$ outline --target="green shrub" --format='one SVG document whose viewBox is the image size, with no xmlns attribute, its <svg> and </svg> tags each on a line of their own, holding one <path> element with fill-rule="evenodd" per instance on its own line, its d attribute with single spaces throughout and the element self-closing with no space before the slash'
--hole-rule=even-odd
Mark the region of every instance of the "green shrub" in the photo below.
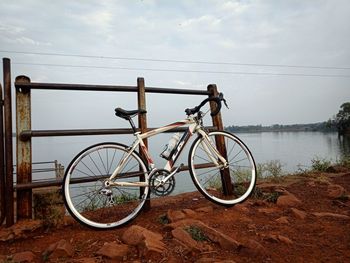
<svg viewBox="0 0 350 263">
<path fill-rule="evenodd" d="M 193 239 L 197 241 L 209 241 L 209 238 L 203 232 L 199 227 L 195 226 L 188 226 L 190 227 L 186 227 L 184 230 L 190 234 L 192 238 Z"/>
<path fill-rule="evenodd" d="M 312 171 L 319 172 L 325 172 L 331 165 L 331 161 L 324 158 L 316 157 L 311 160 L 312 165 L 311 166 Z"/>
</svg>

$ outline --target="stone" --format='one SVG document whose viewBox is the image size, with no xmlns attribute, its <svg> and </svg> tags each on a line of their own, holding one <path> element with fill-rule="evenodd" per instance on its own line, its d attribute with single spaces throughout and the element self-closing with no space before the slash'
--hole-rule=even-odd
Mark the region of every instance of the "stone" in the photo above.
<svg viewBox="0 0 350 263">
<path fill-rule="evenodd" d="M 156 233 L 148 230 L 142 227 L 135 225 L 133 225 L 124 232 L 122 236 L 122 241 L 126 244 L 138 247 L 140 254 L 145 255 L 143 254 L 155 253 L 159 254 L 163 253 L 166 248 L 165 244 L 162 242 L 163 238 L 159 233 Z"/>
<path fill-rule="evenodd" d="M 77 259 L 72 262 L 76 263 L 97 263 L 96 259 L 94 258 L 79 258 L 81 259 Z"/>
<path fill-rule="evenodd" d="M 12 260 L 13 262 L 20 263 L 35 262 L 36 257 L 35 254 L 30 251 L 26 251 L 24 252 L 20 252 L 13 255 Z"/>
<path fill-rule="evenodd" d="M 277 202 L 276 201 L 277 206 L 283 207 L 298 206 L 302 204 L 302 202 L 294 195 L 288 192 L 286 194 L 278 197 Z"/>
<path fill-rule="evenodd" d="M 293 244 L 293 241 L 291 240 L 287 237 L 280 235 L 272 234 L 270 234 L 264 237 L 265 240 L 270 242 L 277 243 L 281 242 L 289 245 Z"/>
<path fill-rule="evenodd" d="M 265 247 L 258 242 L 252 239 L 250 239 L 244 243 L 242 248 L 241 251 L 249 255 L 267 255 L 267 251 Z"/>
<path fill-rule="evenodd" d="M 315 213 L 311 213 L 315 216 L 319 218 L 327 217 L 340 219 L 349 220 L 350 218 L 350 216 L 345 215 L 341 214 L 332 213 L 328 212 L 313 212 Z"/>
<path fill-rule="evenodd" d="M 75 251 L 74 250 L 73 246 L 67 241 L 65 239 L 61 239 L 61 240 L 55 243 L 51 244 L 48 248 L 44 253 L 44 255 L 46 255 L 52 258 L 71 257 L 73 256 Z"/>
<path fill-rule="evenodd" d="M 278 211 L 276 210 L 278 209 L 271 207 L 273 208 L 260 208 L 259 207 L 258 212 L 261 213 L 268 215 L 272 214 Z"/>
<path fill-rule="evenodd" d="M 342 186 L 335 184 L 329 184 L 328 186 L 327 193 L 328 197 L 332 198 L 334 199 L 339 197 L 343 195 L 345 195 L 346 191 L 345 190 Z"/>
<path fill-rule="evenodd" d="M 122 260 L 127 256 L 129 252 L 129 247 L 126 245 L 122 244 L 118 244 L 115 242 L 111 242 L 113 243 L 105 243 L 102 247 L 102 248 L 97 251 L 96 254 L 107 258 L 109 259 L 118 260 Z"/>
<path fill-rule="evenodd" d="M 247 212 L 250 210 L 246 207 L 247 206 L 242 204 L 238 204 L 234 206 L 234 209 L 240 212 Z"/>
<path fill-rule="evenodd" d="M 196 210 L 197 212 L 206 213 L 212 213 L 213 211 L 213 207 L 211 206 L 207 206 L 205 207 L 197 208 Z"/>
<path fill-rule="evenodd" d="M 197 214 L 194 210 L 190 209 L 183 209 L 182 212 L 184 213 L 186 217 L 194 218 L 198 215 Z"/>
<path fill-rule="evenodd" d="M 291 211 L 294 217 L 298 219 L 304 220 L 306 218 L 307 214 L 306 212 L 300 210 L 295 208 L 291 208 Z"/>
<path fill-rule="evenodd" d="M 167 213 L 167 217 L 169 221 L 170 222 L 172 223 L 183 219 L 187 217 L 186 216 L 184 212 L 177 210 L 168 210 Z"/>
<path fill-rule="evenodd" d="M 239 250 L 242 246 L 239 242 L 232 238 L 208 226 L 202 222 L 198 220 L 192 219 L 185 219 L 168 225 L 169 228 L 175 229 L 179 227 L 181 227 L 184 229 L 188 227 L 194 226 L 200 228 L 204 233 L 212 242 L 217 243 L 223 248 L 229 250 Z"/>
<path fill-rule="evenodd" d="M 287 217 L 285 216 L 283 216 L 277 219 L 276 220 L 277 223 L 282 224 L 288 224 L 289 222 Z"/>
<path fill-rule="evenodd" d="M 200 243 L 193 239 L 190 234 L 181 227 L 178 227 L 171 231 L 173 237 L 179 241 L 190 251 L 196 251 L 196 252 L 205 250 L 204 249 L 203 246 L 200 245 Z"/>
<path fill-rule="evenodd" d="M 25 238 L 27 233 L 30 233 L 42 227 L 42 221 L 40 220 L 21 220 L 12 226 L 8 228 L 2 229 L 0 231 L 0 241 L 10 241 Z"/>
</svg>

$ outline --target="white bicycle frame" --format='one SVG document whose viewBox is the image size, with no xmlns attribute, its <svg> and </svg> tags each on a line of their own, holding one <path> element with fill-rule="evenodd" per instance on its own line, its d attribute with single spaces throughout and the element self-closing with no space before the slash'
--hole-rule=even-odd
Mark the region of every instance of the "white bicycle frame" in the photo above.
<svg viewBox="0 0 350 263">
<path fill-rule="evenodd" d="M 164 126 L 144 133 L 139 132 L 133 133 L 136 139 L 130 147 L 125 157 L 121 161 L 105 184 L 107 187 L 112 186 L 148 187 L 148 180 L 145 182 L 113 182 L 128 160 L 133 151 L 140 145 L 143 152 L 146 158 L 150 172 L 144 175 L 149 177 L 157 170 L 145 144 L 142 140 L 181 126 L 189 125 L 187 130 L 177 144 L 165 166 L 164 169 L 171 173 L 162 181 L 165 182 L 177 172 L 179 168 L 173 169 L 174 165 L 182 150 L 188 141 L 189 138 L 195 133 L 199 133 L 204 139 L 202 145 L 205 152 L 216 167 L 227 167 L 227 162 L 223 156 L 218 151 L 211 141 L 206 132 L 202 129 L 202 125 L 198 123 L 191 115 L 187 119 Z M 220 160 L 221 164 L 217 161 Z"/>
</svg>

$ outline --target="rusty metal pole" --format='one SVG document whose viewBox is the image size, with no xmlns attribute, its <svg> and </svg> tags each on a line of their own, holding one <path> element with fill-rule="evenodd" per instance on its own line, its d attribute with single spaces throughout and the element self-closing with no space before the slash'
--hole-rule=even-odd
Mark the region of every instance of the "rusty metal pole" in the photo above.
<svg viewBox="0 0 350 263">
<path fill-rule="evenodd" d="M 5 166 L 4 155 L 5 153 L 4 148 L 4 144 L 3 123 L 3 97 L 2 86 L 0 83 L 0 139 L 0 189 L 0 226 L 4 222 L 6 210 L 5 209 Z"/>
<path fill-rule="evenodd" d="M 138 94 L 138 109 L 142 109 L 146 110 L 146 102 L 145 85 L 144 78 L 138 78 L 137 80 Z M 141 132 L 142 133 L 147 132 L 147 117 L 146 113 L 142 114 L 139 114 L 138 119 L 138 126 Z M 148 210 L 149 210 L 151 206 L 150 203 L 150 192 L 146 201 L 143 209 L 147 211 Z M 142 151 L 141 146 L 139 150 L 139 151 L 141 155 L 144 160 L 147 160 Z M 147 148 L 148 148 L 148 143 L 147 139 L 142 140 Z"/>
<path fill-rule="evenodd" d="M 4 139 L 5 147 L 5 168 L 6 186 L 5 192 L 6 200 L 5 204 L 6 216 L 6 226 L 8 227 L 14 224 L 14 209 L 13 172 L 13 152 L 12 129 L 12 107 L 11 84 L 11 70 L 10 59 L 6 58 L 3 58 L 3 67 L 4 89 L 4 122 L 5 130 L 4 128 L 5 140 Z"/>
<path fill-rule="evenodd" d="M 32 156 L 31 139 L 23 141 L 20 139 L 20 135 L 23 130 L 31 130 L 31 94 L 30 89 L 24 89 L 16 88 L 16 114 L 17 156 L 17 184 L 23 184 L 32 182 Z M 32 219 L 32 189 L 26 189 L 24 190 L 17 190 L 17 219 Z M 25 76 L 18 76 L 15 81 L 15 83 L 30 83 L 30 79 Z"/>
<path fill-rule="evenodd" d="M 221 174 L 221 178 L 223 186 L 223 191 L 225 195 L 231 195 L 233 192 L 233 188 L 230 176 L 230 172 L 229 169 L 224 169 L 220 171 Z M 216 136 L 215 140 L 217 148 L 224 158 L 227 158 L 227 152 L 224 138 L 220 136 Z M 214 126 L 216 126 L 218 130 L 223 130 L 224 128 L 221 113 L 220 111 L 217 115 L 212 117 L 212 121 Z M 218 92 L 217 87 L 215 84 L 210 84 L 207 88 L 207 89 L 211 94 L 211 96 L 218 96 Z M 215 102 L 210 102 L 210 107 L 212 111 L 214 111 L 216 106 Z"/>
</svg>

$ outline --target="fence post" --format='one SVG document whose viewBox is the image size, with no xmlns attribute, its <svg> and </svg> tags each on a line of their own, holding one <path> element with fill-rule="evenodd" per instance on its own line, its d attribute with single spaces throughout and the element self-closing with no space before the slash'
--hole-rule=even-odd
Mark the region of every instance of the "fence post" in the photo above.
<svg viewBox="0 0 350 263">
<path fill-rule="evenodd" d="M 6 216 L 6 226 L 8 227 L 14 224 L 14 209 L 13 172 L 13 153 L 12 130 L 12 107 L 11 84 L 11 70 L 10 59 L 6 58 L 3 58 L 3 67 L 4 89 L 4 107 L 5 145 L 5 170 L 6 188 L 5 193 L 6 200 L 5 204 Z"/>
<path fill-rule="evenodd" d="M 142 109 L 146 110 L 146 102 L 145 85 L 144 78 L 138 78 L 137 80 L 138 94 L 138 109 Z M 144 113 L 138 115 L 138 126 L 140 129 L 141 133 L 147 132 L 147 117 L 146 113 Z M 144 206 L 144 210 L 149 210 L 151 206 L 150 203 L 150 192 Z M 140 146 L 139 151 L 143 159 L 146 160 Z M 148 148 L 148 139 L 143 139 L 144 143 L 147 148 Z"/>
<path fill-rule="evenodd" d="M 220 170 L 222 183 L 223 185 L 223 191 L 225 195 L 229 195 L 233 193 L 233 189 L 229 169 L 222 169 L 224 170 Z M 222 155 L 223 157 L 227 159 L 227 152 L 225 142 L 223 137 L 218 136 L 217 135 L 215 139 L 217 148 Z M 212 121 L 214 126 L 216 126 L 218 130 L 224 130 L 223 122 L 222 119 L 221 112 L 219 112 L 216 116 L 212 116 Z M 212 84 L 208 85 L 207 89 L 211 94 L 211 96 L 218 96 L 218 92 L 217 87 L 215 84 Z M 210 107 L 213 112 L 216 107 L 216 103 L 214 102 L 210 102 Z"/>
<path fill-rule="evenodd" d="M 2 86 L 0 83 L 0 139 L 0 189 L 0 226 L 1 226 L 5 218 L 6 211 L 5 208 L 5 166 L 4 153 L 5 155 L 4 147 L 3 118 L 3 99 Z"/>
<path fill-rule="evenodd" d="M 31 139 L 24 141 L 20 140 L 20 135 L 23 130 L 31 130 L 31 94 L 30 89 L 22 89 L 16 88 L 16 115 L 17 159 L 17 184 L 32 183 L 32 156 Z M 32 189 L 28 189 L 24 190 L 17 190 L 17 219 L 32 218 Z M 25 76 L 18 76 L 15 81 L 17 83 L 30 83 L 30 79 Z"/>
</svg>

